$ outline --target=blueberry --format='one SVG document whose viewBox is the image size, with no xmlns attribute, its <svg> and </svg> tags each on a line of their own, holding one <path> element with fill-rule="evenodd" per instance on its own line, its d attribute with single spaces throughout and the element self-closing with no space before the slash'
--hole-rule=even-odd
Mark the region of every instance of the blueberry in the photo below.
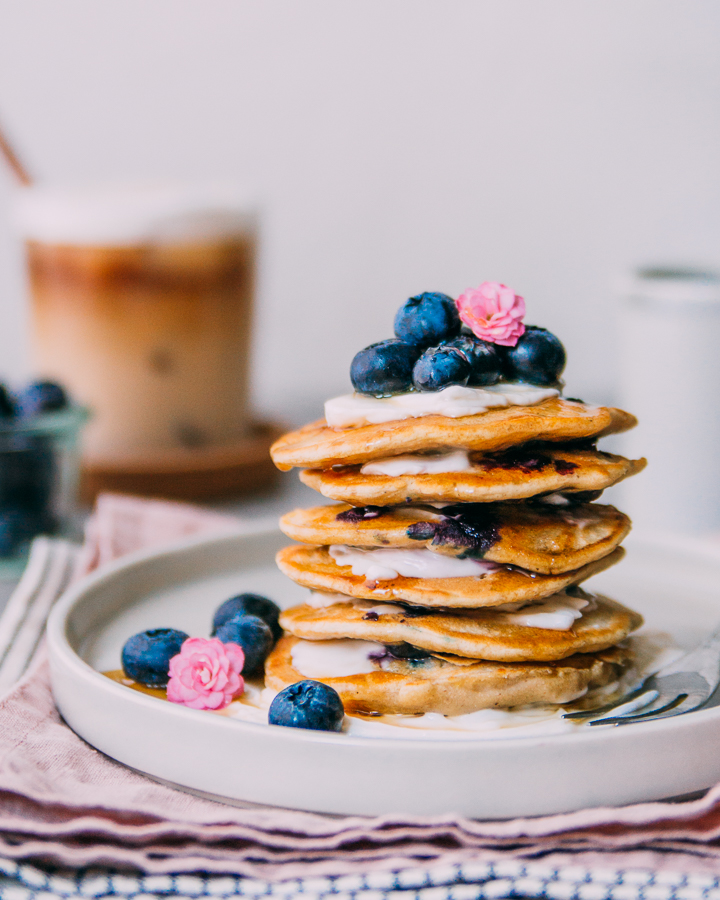
<svg viewBox="0 0 720 900">
<path fill-rule="evenodd" d="M 476 387 L 495 384 L 500 380 L 503 370 L 503 353 L 496 344 L 482 340 L 470 335 L 462 335 L 444 345 L 458 350 L 469 360 L 471 367 L 471 372 L 467 382 L 468 386 Z"/>
<path fill-rule="evenodd" d="M 16 413 L 16 406 L 12 396 L 4 384 L 0 384 L 0 419 L 7 418 L 12 418 Z"/>
<path fill-rule="evenodd" d="M 19 413 L 24 418 L 29 418 L 47 412 L 60 411 L 68 406 L 68 399 L 65 391 L 59 384 L 49 381 L 37 381 L 30 384 L 21 392 L 18 398 Z"/>
<path fill-rule="evenodd" d="M 443 345 L 425 350 L 413 369 L 413 384 L 419 391 L 437 391 L 452 385 L 466 385 L 471 372 L 471 366 L 466 356 L 456 348 Z"/>
<path fill-rule="evenodd" d="M 536 326 L 527 326 L 525 332 L 514 347 L 507 348 L 505 356 L 506 362 L 505 374 L 508 379 L 540 386 L 552 385 L 557 382 L 566 364 L 566 353 L 562 344 L 556 336 L 546 329 Z"/>
<path fill-rule="evenodd" d="M 212 635 L 214 636 L 220 627 L 236 616 L 241 614 L 255 616 L 263 620 L 269 627 L 275 641 L 282 637 L 282 629 L 279 624 L 280 609 L 274 602 L 264 596 L 252 593 L 244 593 L 232 597 L 223 603 L 216 611 L 213 620 Z"/>
<path fill-rule="evenodd" d="M 461 323 L 455 301 L 446 294 L 435 292 L 427 292 L 410 298 L 397 312 L 394 323 L 394 330 L 397 337 L 407 342 L 423 347 L 433 346 L 452 338 L 460 333 Z"/>
<path fill-rule="evenodd" d="M 340 731 L 342 727 L 344 709 L 339 694 L 332 688 L 320 682 L 309 680 L 305 680 L 289 686 L 276 695 L 269 708 L 268 722 L 273 725 L 331 731 Z"/>
<path fill-rule="evenodd" d="M 56 474 L 56 458 L 48 438 L 41 436 L 14 434 L 4 443 L 0 453 L 0 508 L 10 508 L 32 513 L 49 514 Z"/>
<path fill-rule="evenodd" d="M 0 557 L 9 557 L 21 550 L 32 538 L 42 533 L 53 533 L 56 529 L 56 524 L 50 516 L 46 516 L 30 511 L 14 508 L 3 508 L 0 512 Z"/>
<path fill-rule="evenodd" d="M 189 636 L 185 633 L 171 628 L 155 628 L 135 635 L 126 641 L 122 651 L 122 666 L 126 675 L 139 683 L 152 687 L 164 687 L 169 679 L 169 665 L 171 658 L 179 653 L 183 643 Z"/>
<path fill-rule="evenodd" d="M 361 393 L 376 395 L 385 395 L 404 392 L 411 388 L 413 367 L 420 353 L 419 348 L 402 340 L 391 339 L 370 345 L 357 353 L 351 363 L 350 376 L 355 390 Z"/>
<path fill-rule="evenodd" d="M 216 630 L 216 637 L 224 643 L 235 643 L 241 647 L 245 656 L 243 675 L 250 676 L 263 672 L 265 660 L 273 646 L 274 642 L 272 631 L 266 622 L 257 616 L 240 613 L 236 615 Z"/>
</svg>

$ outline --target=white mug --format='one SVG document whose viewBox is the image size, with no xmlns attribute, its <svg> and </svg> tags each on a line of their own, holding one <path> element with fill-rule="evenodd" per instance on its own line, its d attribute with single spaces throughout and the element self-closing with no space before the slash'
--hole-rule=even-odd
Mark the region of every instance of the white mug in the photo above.
<svg viewBox="0 0 720 900">
<path fill-rule="evenodd" d="M 619 320 L 620 361 L 619 405 L 638 416 L 639 426 L 623 436 L 621 451 L 632 458 L 646 456 L 648 468 L 622 485 L 622 502 L 638 528 L 657 532 L 698 533 L 720 530 L 720 276 L 694 270 L 648 269 L 637 272 L 628 282 L 622 296 Z"/>
</svg>

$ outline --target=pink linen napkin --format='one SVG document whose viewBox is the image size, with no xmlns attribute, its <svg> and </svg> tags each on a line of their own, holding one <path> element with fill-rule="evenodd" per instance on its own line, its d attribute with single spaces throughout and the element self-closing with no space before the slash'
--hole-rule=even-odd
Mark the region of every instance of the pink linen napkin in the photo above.
<svg viewBox="0 0 720 900">
<path fill-rule="evenodd" d="M 46 656 L 42 649 L 21 682 L 0 703 L 0 856 L 77 866 L 100 865 L 158 873 L 202 871 L 230 873 L 272 879 L 341 874 L 406 866 L 539 857 L 554 865 L 581 865 L 606 868 L 647 868 L 705 874 L 720 872 L 720 784 L 701 799 L 683 803 L 651 803 L 619 808 L 589 809 L 570 814 L 497 822 L 478 822 L 453 814 L 420 817 L 397 814 L 374 817 L 334 817 L 268 807 L 224 805 L 164 786 L 107 758 L 76 736 L 62 721 L 52 701 Z M 236 519 L 180 504 L 107 495 L 101 497 L 88 527 L 81 567 L 83 573 L 133 550 L 167 542 L 194 533 L 221 531 L 237 526 Z"/>
</svg>

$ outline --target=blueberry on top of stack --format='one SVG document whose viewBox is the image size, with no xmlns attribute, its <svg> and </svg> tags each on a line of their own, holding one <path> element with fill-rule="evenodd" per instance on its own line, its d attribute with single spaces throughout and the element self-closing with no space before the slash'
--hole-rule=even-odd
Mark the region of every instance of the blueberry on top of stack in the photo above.
<svg viewBox="0 0 720 900">
<path fill-rule="evenodd" d="M 351 364 L 350 375 L 354 388 L 360 393 L 382 396 L 409 391 L 437 391 L 452 385 L 479 387 L 496 384 L 502 379 L 543 386 L 557 384 L 566 362 L 566 354 L 561 342 L 549 330 L 535 326 L 519 326 L 524 330 L 511 346 L 479 338 L 466 325 L 465 332 L 455 301 L 444 293 L 426 292 L 410 299 L 398 310 L 394 325 L 396 338 L 371 345 L 357 353 Z"/>
<path fill-rule="evenodd" d="M 633 427 L 635 418 L 619 409 L 590 406 L 561 396 L 566 352 L 557 337 L 542 327 L 524 325 L 525 300 L 503 284 L 487 282 L 454 300 L 444 293 L 424 293 L 409 299 L 395 316 L 395 338 L 366 347 L 353 358 L 350 373 L 355 392 L 326 402 L 325 419 L 282 437 L 270 451 L 280 469 L 301 467 L 301 480 L 339 504 L 289 512 L 280 522 L 285 534 L 303 543 L 282 549 L 276 558 L 282 572 L 312 591 L 307 604 L 284 612 L 279 621 L 285 632 L 266 662 L 266 683 L 278 690 L 310 678 L 336 689 L 348 713 L 457 716 L 490 707 L 511 708 L 533 703 L 563 704 L 609 690 L 632 660 L 625 638 L 642 623 L 640 616 L 607 598 L 585 592 L 578 584 L 623 558 L 620 544 L 630 529 L 629 519 L 613 507 L 595 503 L 603 489 L 641 470 L 646 462 L 607 454 L 595 448 L 599 437 Z"/>
</svg>

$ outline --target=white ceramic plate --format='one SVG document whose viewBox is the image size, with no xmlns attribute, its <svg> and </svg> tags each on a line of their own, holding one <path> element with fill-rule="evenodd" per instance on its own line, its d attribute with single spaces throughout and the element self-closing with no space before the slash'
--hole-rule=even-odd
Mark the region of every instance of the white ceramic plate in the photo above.
<svg viewBox="0 0 720 900">
<path fill-rule="evenodd" d="M 115 759 L 172 784 L 226 798 L 338 814 L 378 814 L 396 812 L 439 814 L 451 811 L 482 818 L 548 814 L 590 806 L 616 805 L 680 795 L 703 789 L 720 780 L 720 707 L 660 721 L 617 728 L 582 728 L 569 735 L 481 740 L 370 738 L 246 723 L 179 706 L 128 689 L 100 675 L 101 670 L 119 668 L 120 648 L 130 635 L 151 627 L 172 626 L 200 636 L 208 634 L 213 610 L 231 594 L 249 590 L 267 594 L 283 606 L 294 605 L 307 593 L 280 574 L 273 564 L 274 553 L 288 542 L 276 529 L 188 541 L 166 550 L 132 556 L 81 582 L 59 601 L 47 626 L 53 688 L 59 709 L 70 726 L 88 742 Z M 591 584 L 644 613 L 648 626 L 670 631 L 687 648 L 703 639 L 720 622 L 720 550 L 629 539 L 627 560 L 593 580 Z"/>
</svg>

